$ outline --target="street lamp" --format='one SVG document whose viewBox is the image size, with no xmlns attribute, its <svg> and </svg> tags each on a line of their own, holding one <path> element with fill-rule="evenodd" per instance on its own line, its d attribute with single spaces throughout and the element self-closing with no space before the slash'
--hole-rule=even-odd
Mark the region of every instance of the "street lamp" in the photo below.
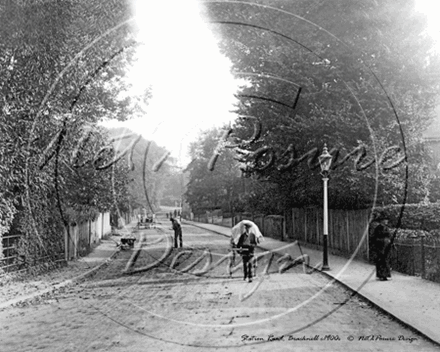
<svg viewBox="0 0 440 352">
<path fill-rule="evenodd" d="M 318 157 L 321 169 L 321 174 L 323 178 L 324 191 L 323 220 L 323 261 L 322 270 L 325 271 L 330 270 L 328 263 L 328 207 L 327 186 L 329 178 L 328 179 L 331 164 L 332 162 L 332 155 L 328 152 L 326 144 L 324 144 L 323 153 Z"/>
</svg>

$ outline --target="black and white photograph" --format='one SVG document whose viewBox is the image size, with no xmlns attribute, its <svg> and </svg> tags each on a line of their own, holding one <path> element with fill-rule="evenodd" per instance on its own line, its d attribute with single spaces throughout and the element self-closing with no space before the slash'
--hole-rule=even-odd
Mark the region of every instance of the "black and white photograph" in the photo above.
<svg viewBox="0 0 440 352">
<path fill-rule="evenodd" d="M 440 351 L 440 2 L 433 0 L 0 0 L 0 352 L 210 352 L 310 352 Z"/>
</svg>

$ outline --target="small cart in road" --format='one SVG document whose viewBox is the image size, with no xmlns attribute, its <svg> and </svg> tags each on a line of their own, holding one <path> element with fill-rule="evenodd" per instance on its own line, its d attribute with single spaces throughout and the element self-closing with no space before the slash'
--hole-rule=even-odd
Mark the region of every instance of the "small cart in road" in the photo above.
<svg viewBox="0 0 440 352">
<path fill-rule="evenodd" d="M 143 228 L 146 229 L 155 228 L 155 218 L 154 214 L 150 214 L 143 218 L 141 217 L 139 221 L 138 220 L 137 228 L 139 229 Z"/>
</svg>

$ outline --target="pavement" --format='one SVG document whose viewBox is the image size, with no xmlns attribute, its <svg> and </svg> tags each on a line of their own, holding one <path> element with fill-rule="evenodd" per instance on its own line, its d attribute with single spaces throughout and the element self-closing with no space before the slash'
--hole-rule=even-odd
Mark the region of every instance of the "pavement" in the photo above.
<svg viewBox="0 0 440 352">
<path fill-rule="evenodd" d="M 376 281 L 375 276 L 375 266 L 362 261 L 349 259 L 329 254 L 328 259 L 330 270 L 322 272 L 359 295 L 407 326 L 415 330 L 436 344 L 440 345 L 440 284 L 428 281 L 418 277 L 410 276 L 393 272 L 391 281 Z M 283 255 L 288 254 L 294 259 L 306 254 L 310 258 L 309 266 L 320 270 L 322 263 L 322 252 L 303 245 L 300 246 L 294 242 L 285 242 L 267 237 L 257 246 L 263 250 Z M 67 280 L 53 286 L 52 290 L 75 282 L 91 274 L 107 263 L 118 251 L 115 245 L 115 241 L 119 236 L 101 242 L 87 257 L 80 259 L 90 264 L 90 270 L 72 279 Z M 196 226 L 226 237 L 230 237 L 230 228 L 220 226 L 212 224 L 206 224 L 183 220 L 182 223 Z M 49 290 L 43 290 L 27 296 L 17 297 L 10 301 L 0 304 L 0 309 L 45 293 Z M 134 225 L 130 223 L 120 234 L 129 233 Z"/>
<path fill-rule="evenodd" d="M 80 267 L 88 269 L 75 276 L 67 279 L 63 276 L 60 281 L 59 275 L 54 275 L 50 278 L 45 278 L 45 287 L 41 288 L 35 286 L 35 289 L 25 294 L 17 294 L 15 297 L 4 302 L 0 302 L 0 309 L 19 304 L 50 293 L 60 288 L 74 284 L 88 277 L 105 265 L 118 253 L 120 249 L 117 244 L 122 236 L 131 234 L 137 223 L 131 223 L 126 226 L 115 234 L 109 235 L 102 239 L 98 245 L 88 255 L 77 260 L 78 263 L 85 263 Z M 63 275 L 63 270 L 59 273 Z"/>
<path fill-rule="evenodd" d="M 376 281 L 375 266 L 365 262 L 341 257 L 329 254 L 327 259 L 331 270 L 322 272 L 370 302 L 380 309 L 386 312 L 402 323 L 418 332 L 430 340 L 440 345 L 440 284 L 425 280 L 419 277 L 410 276 L 393 271 L 391 281 Z M 294 242 L 285 242 L 267 237 L 257 246 L 261 249 L 282 255 L 288 254 L 294 259 L 299 257 L 303 254 L 310 258 L 309 266 L 320 270 L 322 263 L 322 251 L 309 248 L 303 245 L 300 246 Z M 213 232 L 230 238 L 230 228 L 216 225 L 193 222 L 184 220 L 183 223 L 190 224 Z"/>
</svg>

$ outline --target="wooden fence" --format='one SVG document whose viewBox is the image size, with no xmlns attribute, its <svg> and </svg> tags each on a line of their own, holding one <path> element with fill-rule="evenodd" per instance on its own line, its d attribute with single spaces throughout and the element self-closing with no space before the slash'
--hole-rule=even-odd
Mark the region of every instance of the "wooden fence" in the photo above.
<svg viewBox="0 0 440 352">
<path fill-rule="evenodd" d="M 15 271 L 19 270 L 21 264 L 19 258 L 16 248 L 16 246 L 20 238 L 20 235 L 6 235 L 1 237 L 0 268 L 2 272 L 8 272 Z"/>
<path fill-rule="evenodd" d="M 265 236 L 280 240 L 285 240 L 285 224 L 284 217 L 279 215 L 269 215 L 259 214 L 243 213 L 235 214 L 232 221 L 234 225 L 243 220 L 250 220 L 254 222 L 261 230 L 264 235 Z"/>
<path fill-rule="evenodd" d="M 321 248 L 323 237 L 323 210 L 316 208 L 297 208 L 289 210 L 282 216 L 245 213 L 223 214 L 217 224 L 225 226 L 230 228 L 242 220 L 250 220 L 255 222 L 265 236 L 284 241 L 299 241 L 310 247 Z M 329 252 L 336 255 L 351 256 L 356 253 L 355 258 L 370 261 L 369 244 L 369 238 L 374 229 L 374 225 L 370 230 L 369 223 L 371 209 L 359 210 L 339 210 L 329 209 L 329 232 L 328 236 Z M 397 238 L 395 244 L 397 251 L 392 251 L 391 260 L 391 265 L 394 270 L 410 275 L 417 275 L 434 282 L 440 282 L 440 240 L 436 239 L 426 240 L 422 237 L 402 239 Z M 208 213 L 200 216 L 194 216 L 192 220 L 209 223 L 215 223 L 216 216 L 212 216 Z"/>
<path fill-rule="evenodd" d="M 395 250 L 391 250 L 391 267 L 395 270 L 399 272 L 414 276 L 420 276 L 425 279 L 436 282 L 440 282 L 440 240 L 437 238 L 429 240 L 425 240 L 423 236 L 403 239 L 397 239 L 395 243 Z"/>
<path fill-rule="evenodd" d="M 294 208 L 284 214 L 284 216 L 246 213 L 238 213 L 225 217 L 226 214 L 214 213 L 208 213 L 193 216 L 193 220 L 200 222 L 210 223 L 230 227 L 236 224 L 242 220 L 251 220 L 260 228 L 265 236 L 284 241 L 293 241 L 297 240 L 317 248 L 322 247 L 323 233 L 323 210 L 316 208 Z M 370 209 L 358 210 L 339 210 L 329 209 L 328 220 L 329 233 L 328 242 L 329 252 L 337 255 L 350 256 L 356 253 L 356 257 L 368 260 L 369 256 L 369 245 L 368 236 Z"/>
<path fill-rule="evenodd" d="M 356 210 L 339 210 L 329 209 L 328 216 L 328 227 L 329 231 L 328 238 L 328 242 L 329 252 L 338 255 L 352 255 L 356 253 L 356 258 L 369 259 L 369 249 L 368 234 L 370 209 Z M 292 241 L 297 240 L 304 243 L 311 244 L 318 247 L 322 246 L 323 236 L 323 210 L 316 208 L 293 208 L 291 212 L 286 214 L 286 235 L 287 239 Z"/>
<path fill-rule="evenodd" d="M 110 213 L 101 213 L 95 221 L 89 221 L 73 226 L 69 226 L 69 231 L 65 230 L 65 260 L 70 260 L 87 255 L 100 241 L 104 236 L 111 233 L 110 218 Z"/>
<path fill-rule="evenodd" d="M 40 255 L 36 254 L 36 258 L 32 259 L 32 262 L 17 253 L 17 248 L 21 235 L 7 235 L 0 236 L 0 277 L 6 273 L 16 273 L 25 272 L 31 269 L 35 269 L 39 266 L 44 267 L 48 264 L 68 261 L 86 255 L 91 252 L 104 236 L 111 233 L 110 213 L 100 213 L 95 221 L 89 221 L 73 226 L 69 226 L 69 232 L 65 228 L 64 235 L 64 242 L 60 238 L 60 253 L 56 256 L 44 256 L 44 252 Z M 129 222 L 134 217 L 129 214 L 121 214 L 124 220 Z"/>
<path fill-rule="evenodd" d="M 199 214 L 193 214 L 191 215 L 191 219 L 198 222 L 207 223 L 213 224 L 226 227 L 232 227 L 232 221 L 233 223 L 232 215 L 230 214 L 224 213 L 220 210 L 216 210 L 212 211 L 206 211 L 205 213 Z"/>
</svg>

